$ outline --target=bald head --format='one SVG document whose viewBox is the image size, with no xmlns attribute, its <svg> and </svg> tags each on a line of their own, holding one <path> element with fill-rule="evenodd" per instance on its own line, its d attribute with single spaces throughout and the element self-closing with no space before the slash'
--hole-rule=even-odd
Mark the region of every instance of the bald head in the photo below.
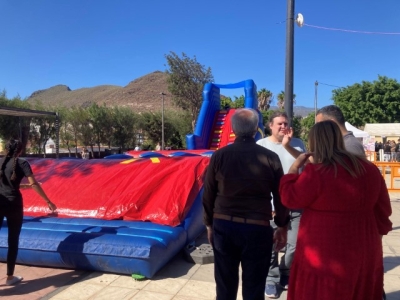
<svg viewBox="0 0 400 300">
<path fill-rule="evenodd" d="M 258 114 L 255 110 L 243 108 L 244 109 L 239 109 L 235 111 L 231 118 L 232 129 L 236 136 L 241 137 L 254 137 L 257 131 L 259 119 Z"/>
</svg>

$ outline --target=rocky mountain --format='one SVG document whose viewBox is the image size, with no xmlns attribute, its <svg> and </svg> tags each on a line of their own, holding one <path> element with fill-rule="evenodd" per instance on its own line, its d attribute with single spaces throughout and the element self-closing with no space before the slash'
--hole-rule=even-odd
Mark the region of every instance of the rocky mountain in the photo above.
<svg viewBox="0 0 400 300">
<path fill-rule="evenodd" d="M 131 81 L 128 85 L 124 87 L 112 85 L 102 85 L 89 88 L 83 88 L 72 90 L 67 85 L 58 85 L 47 89 L 34 92 L 27 100 L 28 102 L 39 101 L 45 105 L 70 107 L 73 106 L 88 106 L 93 103 L 104 104 L 108 106 L 123 106 L 130 107 L 139 112 L 160 110 L 162 101 L 161 92 L 168 94 L 167 81 L 166 82 L 167 74 L 157 71 Z M 178 109 L 171 103 L 171 98 L 167 95 L 164 99 L 165 109 Z"/>
<path fill-rule="evenodd" d="M 171 98 L 168 94 L 167 76 L 164 72 L 156 71 L 131 81 L 128 85 L 124 87 L 112 85 L 102 85 L 89 88 L 83 88 L 72 90 L 67 85 L 58 85 L 42 90 L 35 91 L 27 100 L 29 102 L 39 101 L 45 105 L 70 107 L 75 106 L 88 106 L 93 103 L 104 104 L 108 106 L 119 106 L 132 107 L 136 112 L 151 111 L 160 111 L 162 100 L 160 93 L 163 92 L 167 94 L 164 98 L 165 109 L 177 110 L 180 109 L 173 105 Z M 294 115 L 307 116 L 314 109 L 301 106 L 294 106 Z M 271 109 L 277 109 L 277 107 L 271 107 Z"/>
<path fill-rule="evenodd" d="M 307 107 L 301 106 L 294 106 L 293 109 L 293 114 L 296 116 L 306 117 L 312 112 L 314 112 L 314 108 Z M 271 106 L 272 111 L 279 108 L 275 106 Z"/>
</svg>

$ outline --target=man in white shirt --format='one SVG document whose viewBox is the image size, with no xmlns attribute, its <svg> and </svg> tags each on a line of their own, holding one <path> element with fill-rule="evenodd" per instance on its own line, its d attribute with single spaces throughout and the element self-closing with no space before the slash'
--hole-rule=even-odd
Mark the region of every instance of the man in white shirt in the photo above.
<svg viewBox="0 0 400 300">
<path fill-rule="evenodd" d="M 283 168 L 284 174 L 287 174 L 290 167 L 300 153 L 305 151 L 305 147 L 303 141 L 296 138 L 292 138 L 293 131 L 288 126 L 288 117 L 285 112 L 277 111 L 271 115 L 269 122 L 269 126 L 271 130 L 271 136 L 258 140 L 256 143 L 278 154 Z M 301 211 L 297 210 L 290 210 L 290 221 L 288 226 L 287 239 L 287 243 L 285 253 L 279 264 L 278 261 L 278 253 L 273 250 L 271 261 L 271 265 L 267 279 L 265 293 L 266 296 L 270 298 L 278 298 L 277 285 L 280 284 L 282 288 L 287 289 L 289 280 L 290 270 L 294 255 L 301 214 Z M 280 228 L 276 230 L 285 230 Z"/>
</svg>

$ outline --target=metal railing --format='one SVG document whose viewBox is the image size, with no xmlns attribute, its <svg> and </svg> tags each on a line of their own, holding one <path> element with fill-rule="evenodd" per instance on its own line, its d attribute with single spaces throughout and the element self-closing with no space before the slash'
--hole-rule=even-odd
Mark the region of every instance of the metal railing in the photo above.
<svg viewBox="0 0 400 300">
<path fill-rule="evenodd" d="M 382 161 L 384 162 L 373 161 L 373 163 L 377 166 L 385 180 L 389 192 L 391 192 L 400 191 L 400 162 L 388 162 Z M 396 181 L 399 181 L 398 187 L 396 187 Z"/>
</svg>

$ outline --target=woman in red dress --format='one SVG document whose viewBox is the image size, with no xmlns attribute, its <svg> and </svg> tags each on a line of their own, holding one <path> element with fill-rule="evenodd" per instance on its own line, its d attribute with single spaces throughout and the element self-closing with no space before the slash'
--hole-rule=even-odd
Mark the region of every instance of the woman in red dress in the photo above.
<svg viewBox="0 0 400 300">
<path fill-rule="evenodd" d="M 314 125 L 309 134 L 309 153 L 301 154 L 290 168 L 289 173 L 281 179 L 280 191 L 283 204 L 292 209 L 304 208 L 299 230 L 296 253 L 291 272 L 288 295 L 288 300 L 315 299 L 327 300 L 334 299 L 372 299 L 382 299 L 383 287 L 383 258 L 381 237 L 393 229 L 389 218 L 391 211 L 390 200 L 385 182 L 377 167 L 362 157 L 356 156 L 346 151 L 339 127 L 332 121 L 324 121 Z M 304 166 L 303 172 L 298 175 L 298 170 Z M 313 163 L 306 163 L 311 155 Z"/>
</svg>

